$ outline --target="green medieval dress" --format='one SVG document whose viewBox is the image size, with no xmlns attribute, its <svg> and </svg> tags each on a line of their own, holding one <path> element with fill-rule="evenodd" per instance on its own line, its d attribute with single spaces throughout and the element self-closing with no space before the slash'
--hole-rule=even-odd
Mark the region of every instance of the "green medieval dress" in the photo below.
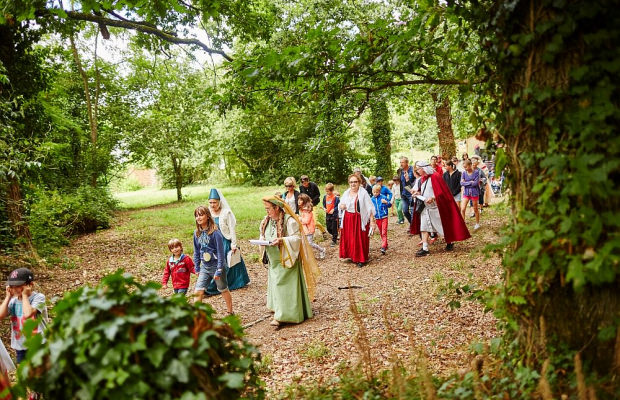
<svg viewBox="0 0 620 400">
<path fill-rule="evenodd" d="M 313 316 L 305 280 L 299 255 L 301 240 L 298 223 L 288 215 L 285 218 L 285 225 L 283 235 L 283 253 L 290 257 L 289 262 L 283 262 L 279 246 L 266 246 L 265 250 L 269 261 L 268 276 L 267 307 L 274 312 L 274 319 L 280 322 L 299 323 Z M 264 239 L 271 241 L 277 238 L 277 230 L 274 222 L 270 221 L 265 228 Z"/>
</svg>

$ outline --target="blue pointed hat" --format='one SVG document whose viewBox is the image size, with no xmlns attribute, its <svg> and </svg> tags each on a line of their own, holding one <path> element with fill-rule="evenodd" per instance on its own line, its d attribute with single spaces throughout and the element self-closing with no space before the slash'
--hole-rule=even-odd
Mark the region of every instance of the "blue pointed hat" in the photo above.
<svg viewBox="0 0 620 400">
<path fill-rule="evenodd" d="M 217 189 L 213 188 L 210 191 L 209 198 L 208 198 L 209 200 L 213 199 L 220 200 L 220 197 L 218 193 Z"/>
</svg>

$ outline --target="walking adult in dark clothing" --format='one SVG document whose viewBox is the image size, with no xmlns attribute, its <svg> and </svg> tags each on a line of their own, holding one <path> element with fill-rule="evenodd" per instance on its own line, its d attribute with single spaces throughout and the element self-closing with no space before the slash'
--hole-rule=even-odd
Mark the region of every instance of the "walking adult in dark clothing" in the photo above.
<svg viewBox="0 0 620 400">
<path fill-rule="evenodd" d="M 299 189 L 301 194 L 307 194 L 311 198 L 313 206 L 319 205 L 320 199 L 320 191 L 316 183 L 309 181 L 309 177 L 306 175 L 301 175 L 301 185 Z"/>
<path fill-rule="evenodd" d="M 447 185 L 456 202 L 460 205 L 461 197 L 461 183 L 460 185 L 461 177 L 461 173 L 456 167 L 453 161 L 448 161 L 446 164 L 447 171 L 443 174 L 443 178 Z"/>
<path fill-rule="evenodd" d="M 415 180 L 414 172 L 413 167 L 409 165 L 408 157 L 402 157 L 400 160 L 400 167 L 401 193 L 401 206 L 405 217 L 410 224 L 411 222 L 411 208 L 413 203 L 411 190 L 414 184 Z"/>
</svg>

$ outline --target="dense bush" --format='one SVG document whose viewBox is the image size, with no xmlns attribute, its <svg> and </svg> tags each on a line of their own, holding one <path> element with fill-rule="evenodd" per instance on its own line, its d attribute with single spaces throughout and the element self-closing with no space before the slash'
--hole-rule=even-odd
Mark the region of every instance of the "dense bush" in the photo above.
<svg viewBox="0 0 620 400">
<path fill-rule="evenodd" d="M 109 227 L 113 211 L 116 207 L 116 202 L 107 189 L 83 186 L 70 193 L 63 193 L 56 190 L 49 191 L 37 190 L 29 199 L 29 222 L 35 245 L 42 255 L 52 252 L 58 245 L 66 244 L 69 237 L 76 234 L 92 232 L 99 228 L 105 228 Z"/>
<path fill-rule="evenodd" d="M 254 398 L 263 398 L 263 389 L 257 375 L 259 352 L 243 338 L 243 331 L 236 316 L 230 316 L 221 320 L 213 318 L 214 310 L 207 304 L 190 305 L 182 295 L 164 299 L 157 294 L 158 283 L 139 284 L 130 276 L 119 272 L 107 276 L 97 288 L 83 287 L 67 294 L 54 308 L 55 317 L 46 334 L 47 343 L 43 344 L 39 335 L 30 338 L 28 357 L 18 373 L 20 383 L 15 391 L 24 391 L 26 386 L 50 399 L 231 399 L 243 396 Z"/>
</svg>

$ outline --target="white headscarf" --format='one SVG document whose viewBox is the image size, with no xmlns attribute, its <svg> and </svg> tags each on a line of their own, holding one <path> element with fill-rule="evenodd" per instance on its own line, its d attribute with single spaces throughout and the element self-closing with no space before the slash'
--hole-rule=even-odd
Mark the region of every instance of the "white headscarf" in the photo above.
<svg viewBox="0 0 620 400">
<path fill-rule="evenodd" d="M 435 171 L 435 170 L 430 164 L 425 161 L 417 161 L 415 165 L 416 167 L 416 169 L 422 168 L 427 175 L 432 175 Z"/>
<path fill-rule="evenodd" d="M 227 201 L 223 195 L 220 189 L 216 189 L 217 192 L 219 197 L 220 207 L 220 213 L 226 211 L 230 213 L 232 219 L 232 223 L 236 226 L 236 219 Z"/>
<path fill-rule="evenodd" d="M 358 190 L 357 194 L 360 207 L 361 225 L 362 231 L 365 231 L 367 225 L 371 217 L 371 213 L 375 210 L 371 199 L 369 195 L 366 190 L 360 187 Z M 346 204 L 352 200 L 350 189 L 347 189 L 341 198 L 340 203 Z M 341 222 L 341 227 L 344 220 L 344 217 Z"/>
</svg>

